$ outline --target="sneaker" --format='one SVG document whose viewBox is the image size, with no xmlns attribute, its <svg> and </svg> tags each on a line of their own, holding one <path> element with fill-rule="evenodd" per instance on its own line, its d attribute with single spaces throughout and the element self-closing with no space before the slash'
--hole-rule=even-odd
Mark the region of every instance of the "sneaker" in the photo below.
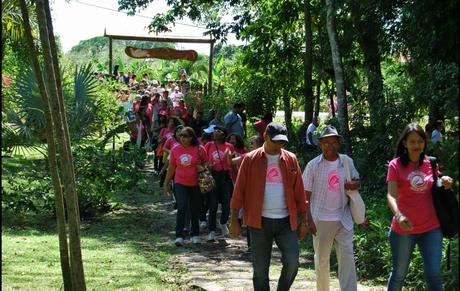
<svg viewBox="0 0 460 291">
<path fill-rule="evenodd" d="M 207 222 L 205 221 L 201 221 L 199 226 L 201 231 L 202 230 L 203 230 L 207 228 Z"/>
<path fill-rule="evenodd" d="M 177 237 L 175 240 L 175 245 L 179 247 L 182 246 L 183 246 L 184 241 L 182 237 Z"/>
<path fill-rule="evenodd" d="M 210 242 L 214 242 L 215 240 L 215 233 L 216 232 L 213 231 L 209 232 L 208 236 L 208 240 L 206 241 Z"/>
<path fill-rule="evenodd" d="M 201 244 L 201 238 L 198 236 L 193 236 L 192 239 L 191 238 L 193 244 L 198 245 L 196 244 Z"/>
<path fill-rule="evenodd" d="M 229 234 L 229 230 L 227 224 L 222 224 L 221 227 L 222 235 L 224 236 L 228 236 Z"/>
</svg>

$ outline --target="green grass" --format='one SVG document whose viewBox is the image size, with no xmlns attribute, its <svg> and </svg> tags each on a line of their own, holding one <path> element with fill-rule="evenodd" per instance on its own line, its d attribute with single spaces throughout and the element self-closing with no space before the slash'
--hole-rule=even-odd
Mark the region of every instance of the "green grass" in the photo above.
<svg viewBox="0 0 460 291">
<path fill-rule="evenodd" d="M 94 220 L 89 222 L 83 222 L 81 226 L 81 244 L 87 290 L 177 290 L 183 270 L 172 270 L 168 261 L 171 256 L 176 254 L 176 249 L 171 243 L 168 233 L 161 233 L 156 229 L 164 229 L 172 231 L 173 227 L 164 226 L 170 222 L 161 220 L 165 214 L 142 206 L 161 203 L 161 198 L 158 191 L 154 189 L 149 189 L 153 191 L 134 191 L 130 193 L 114 193 L 114 199 L 119 203 L 118 209 Z M 2 213 L 2 290 L 63 290 L 60 265 L 58 239 L 56 229 L 56 223 L 54 219 L 37 215 L 22 215 Z"/>
</svg>

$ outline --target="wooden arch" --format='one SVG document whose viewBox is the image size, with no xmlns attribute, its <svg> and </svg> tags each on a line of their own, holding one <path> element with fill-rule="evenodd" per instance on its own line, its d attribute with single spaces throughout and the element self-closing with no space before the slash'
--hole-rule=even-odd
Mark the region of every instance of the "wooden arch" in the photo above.
<svg viewBox="0 0 460 291">
<path fill-rule="evenodd" d="M 104 30 L 104 36 L 109 38 L 109 74 L 112 75 L 113 62 L 112 59 L 112 42 L 115 38 L 115 40 L 135 40 L 139 41 L 162 42 L 185 43 L 210 43 L 210 50 L 208 72 L 208 94 L 212 94 L 212 68 L 213 52 L 213 48 L 215 41 L 213 38 L 207 39 L 198 39 L 176 38 L 171 38 L 149 37 L 128 36 L 116 35 L 108 35 Z"/>
</svg>

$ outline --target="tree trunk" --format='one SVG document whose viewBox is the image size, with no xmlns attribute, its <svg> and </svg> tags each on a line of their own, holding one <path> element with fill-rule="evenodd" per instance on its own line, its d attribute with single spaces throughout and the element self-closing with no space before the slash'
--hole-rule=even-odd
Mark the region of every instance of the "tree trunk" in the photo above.
<svg viewBox="0 0 460 291">
<path fill-rule="evenodd" d="M 86 291 L 81 252 L 79 225 L 78 204 L 76 190 L 72 157 L 70 149 L 70 143 L 64 108 L 62 96 L 62 92 L 58 93 L 59 89 L 58 82 L 55 72 L 59 72 L 59 67 L 57 62 L 55 63 L 53 56 L 51 42 L 54 42 L 54 35 L 50 40 L 50 35 L 48 29 L 52 27 L 52 23 L 47 23 L 47 12 L 49 15 L 49 6 L 44 3 L 43 0 L 37 0 L 37 16 L 39 23 L 40 38 L 43 50 L 44 56 L 45 71 L 47 75 L 48 87 L 51 105 L 53 121 L 56 132 L 59 153 L 61 158 L 61 168 L 66 196 L 69 232 L 70 258 L 70 266 L 73 290 Z"/>
<path fill-rule="evenodd" d="M 326 0 L 327 12 L 327 28 L 331 50 L 333 63 L 336 87 L 337 96 L 338 102 L 338 118 L 340 130 L 340 133 L 343 137 L 344 144 L 346 153 L 351 155 L 351 148 L 348 123 L 347 100 L 345 92 L 345 88 L 344 79 L 343 69 L 340 52 L 338 44 L 338 39 L 336 31 L 335 20 L 335 9 L 334 0 Z"/>
<path fill-rule="evenodd" d="M 310 11 L 311 9 L 310 4 L 310 0 L 304 0 L 304 6 L 305 28 L 305 45 L 304 68 L 304 88 L 305 86 L 304 94 L 305 102 L 304 107 L 305 109 L 304 118 L 308 125 L 311 123 L 313 115 L 313 100 L 312 67 L 313 67 L 312 62 L 313 55 L 312 48 L 313 50 L 312 39 L 312 35 L 311 16 Z"/>
<path fill-rule="evenodd" d="M 69 260 L 69 253 L 66 229 L 65 216 L 64 201 L 61 181 L 58 172 L 58 166 L 56 156 L 56 147 L 54 137 L 50 106 L 44 80 L 39 63 L 37 51 L 35 49 L 33 38 L 29 21 L 29 16 L 25 0 L 19 0 L 23 18 L 25 35 L 29 46 L 31 58 L 41 96 L 42 97 L 45 121 L 46 125 L 45 131 L 48 145 L 48 161 L 55 194 L 56 215 L 61 265 L 64 286 L 64 290 L 72 290 L 72 284 Z"/>
<path fill-rule="evenodd" d="M 319 117 L 320 107 L 320 103 L 321 85 L 321 78 L 319 74 L 316 83 L 316 100 L 315 105 L 314 116 L 318 118 Z"/>
<path fill-rule="evenodd" d="M 378 40 L 379 32 L 379 28 L 376 22 L 378 18 L 374 11 L 373 7 L 362 7 L 363 3 L 357 2 L 352 6 L 352 18 L 355 29 L 357 31 L 359 43 L 363 52 L 364 58 L 364 66 L 367 77 L 368 87 L 368 95 L 367 99 L 369 103 L 370 111 L 370 126 L 377 129 L 385 126 L 385 116 L 379 114 L 379 109 L 384 105 L 383 90 L 383 79 L 381 71 L 381 59 Z"/>
</svg>

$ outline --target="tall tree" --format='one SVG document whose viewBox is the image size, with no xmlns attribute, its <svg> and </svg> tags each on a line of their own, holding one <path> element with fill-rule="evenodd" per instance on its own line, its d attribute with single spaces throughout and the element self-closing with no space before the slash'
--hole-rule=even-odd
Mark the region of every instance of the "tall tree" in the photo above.
<svg viewBox="0 0 460 291">
<path fill-rule="evenodd" d="M 374 128 L 385 128 L 385 116 L 379 113 L 384 103 L 383 88 L 383 79 L 381 69 L 381 55 L 379 47 L 379 38 L 382 33 L 382 24 L 378 22 L 379 18 L 376 12 L 375 2 L 366 0 L 367 1 L 351 1 L 351 11 L 353 23 L 358 36 L 358 40 L 364 56 L 364 66 L 367 78 L 368 89 L 367 92 L 367 99 L 369 103 L 370 111 L 370 125 Z"/>
<path fill-rule="evenodd" d="M 311 9 L 310 0 L 304 0 L 304 10 L 305 32 L 305 43 L 304 76 L 304 94 L 305 102 L 304 106 L 305 110 L 305 120 L 308 124 L 312 121 L 313 115 L 313 85 L 312 81 L 313 59 L 313 43 L 312 32 Z"/>
<path fill-rule="evenodd" d="M 335 78 L 336 90 L 338 105 L 338 118 L 340 131 L 344 138 L 345 150 L 347 153 L 351 153 L 351 145 L 350 141 L 348 119 L 347 98 L 345 90 L 344 74 L 336 29 L 335 20 L 335 0 L 326 0 L 327 22 L 327 28 L 331 50 Z"/>
<path fill-rule="evenodd" d="M 56 147 L 53 130 L 53 125 L 51 115 L 51 110 L 44 79 L 41 70 L 37 53 L 33 39 L 32 32 L 29 21 L 29 15 L 25 0 L 19 0 L 23 19 L 24 29 L 29 47 L 31 59 L 37 80 L 43 103 L 43 107 L 46 127 L 45 130 L 48 147 L 48 161 L 55 194 L 56 216 L 58 232 L 61 267 L 64 285 L 64 290 L 72 290 L 72 282 L 70 270 L 69 254 L 65 218 L 65 211 L 61 180 L 58 173 L 58 168 Z"/>
<path fill-rule="evenodd" d="M 59 63 L 57 59 L 56 48 L 50 15 L 50 10 L 49 3 L 45 0 L 38 0 L 36 3 L 36 12 L 39 25 L 40 41 L 43 49 L 44 67 L 46 75 L 47 87 L 49 94 L 49 98 L 53 128 L 57 143 L 57 147 L 60 158 L 60 169 L 62 176 L 64 191 L 66 195 L 66 204 L 69 238 L 69 246 L 70 268 L 72 286 L 72 290 L 86 290 L 86 287 L 81 253 L 80 232 L 79 227 L 80 219 L 78 211 L 78 201 L 76 191 L 75 177 L 69 137 L 68 126 L 65 114 L 64 103 L 59 76 Z"/>
</svg>

